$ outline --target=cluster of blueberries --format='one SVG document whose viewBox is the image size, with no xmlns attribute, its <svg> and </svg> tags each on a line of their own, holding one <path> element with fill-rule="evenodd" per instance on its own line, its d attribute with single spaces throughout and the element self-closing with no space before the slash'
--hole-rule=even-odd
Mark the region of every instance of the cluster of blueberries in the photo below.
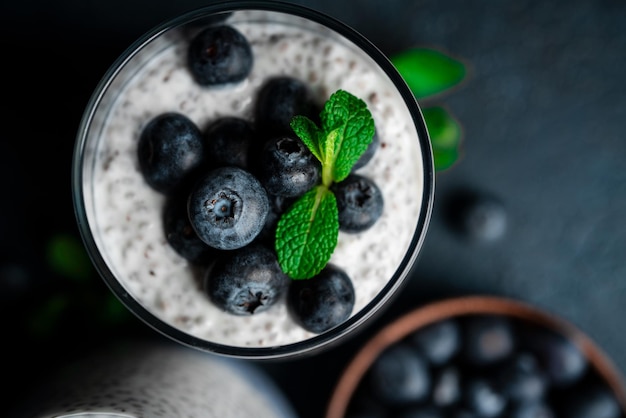
<svg viewBox="0 0 626 418">
<path fill-rule="evenodd" d="M 402 418 L 624 418 L 614 393 L 591 365 L 580 348 L 562 334 L 538 324 L 511 317 L 492 314 L 475 314 L 444 319 L 417 330 L 383 351 L 365 374 L 351 401 L 347 418 L 397 417 Z"/>
<path fill-rule="evenodd" d="M 154 117 L 142 130 L 138 144 L 138 160 L 143 177 L 152 188 L 167 196 L 163 217 L 165 235 L 171 247 L 192 263 L 207 267 L 203 285 L 209 298 L 222 309 L 233 314 L 247 315 L 264 311 L 285 295 L 295 319 L 310 332 L 320 333 L 344 321 L 351 313 L 354 303 L 354 290 L 350 277 L 339 267 L 328 264 L 320 274 L 308 280 L 292 280 L 283 273 L 278 263 L 274 249 L 275 228 L 280 216 L 295 200 L 320 182 L 321 164 L 294 133 L 289 124 L 294 115 L 305 115 L 316 121 L 321 107 L 312 99 L 310 89 L 305 83 L 292 77 L 278 76 L 266 81 L 257 96 L 252 120 L 231 116 L 219 117 L 203 130 L 181 112 L 167 112 Z M 236 82 L 249 73 L 253 61 L 250 47 L 244 36 L 229 25 L 214 25 L 200 32 L 189 45 L 188 68 L 201 87 Z M 339 209 L 340 229 L 349 232 L 360 232 L 370 227 L 382 213 L 382 195 L 376 183 L 353 172 L 346 180 L 332 185 Z M 354 167 L 359 168 L 369 161 L 378 147 L 378 136 Z"/>
</svg>

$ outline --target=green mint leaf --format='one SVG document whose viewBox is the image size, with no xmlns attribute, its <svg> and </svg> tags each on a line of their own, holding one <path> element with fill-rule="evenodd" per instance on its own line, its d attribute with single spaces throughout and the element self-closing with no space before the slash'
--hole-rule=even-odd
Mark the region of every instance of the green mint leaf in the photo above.
<svg viewBox="0 0 626 418">
<path fill-rule="evenodd" d="M 390 59 L 418 100 L 441 93 L 460 83 L 464 78 L 466 74 L 466 69 L 464 63 L 453 58 L 437 50 L 425 48 L 416 48 L 401 52 L 391 56 Z"/>
<path fill-rule="evenodd" d="M 459 150 L 462 137 L 462 130 L 459 123 L 445 108 L 437 106 L 422 108 L 423 116 L 427 126 L 433 150 L 435 169 L 438 171 L 442 171 L 451 167 L 459 159 Z"/>
<path fill-rule="evenodd" d="M 307 192 L 292 205 L 288 211 L 281 216 L 278 223 L 276 233 L 276 250 L 279 263 L 283 271 L 293 279 L 308 279 L 318 274 L 328 262 L 336 246 L 339 228 L 337 202 L 333 193 L 325 185 L 318 185 Z"/>
<path fill-rule="evenodd" d="M 319 138 L 321 135 L 321 131 L 312 120 L 305 116 L 297 115 L 291 120 L 290 125 L 296 134 L 303 142 L 320 162 L 322 161 L 322 155 L 319 143 Z"/>
<path fill-rule="evenodd" d="M 339 182 L 345 179 L 350 173 L 354 165 L 370 144 L 374 135 L 375 127 L 373 118 L 364 101 L 344 90 L 338 90 L 327 101 L 321 114 L 322 130 L 324 134 L 319 137 L 319 146 L 322 156 L 322 180 L 324 184 L 329 185 L 334 181 Z"/>
</svg>

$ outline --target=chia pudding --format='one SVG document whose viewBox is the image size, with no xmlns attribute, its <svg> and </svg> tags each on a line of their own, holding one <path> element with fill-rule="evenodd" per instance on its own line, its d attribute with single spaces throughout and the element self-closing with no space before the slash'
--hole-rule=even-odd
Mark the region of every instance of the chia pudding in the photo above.
<svg viewBox="0 0 626 418">
<path fill-rule="evenodd" d="M 339 232 L 338 242 L 330 262 L 346 271 L 355 289 L 353 316 L 365 308 L 388 284 L 392 277 L 405 273 L 415 257 L 406 255 L 418 251 L 429 217 L 432 182 L 432 168 L 424 130 L 417 129 L 414 117 L 395 84 L 372 58 L 350 41 L 325 27 L 302 18 L 280 13 L 259 11 L 231 13 L 224 23 L 236 29 L 248 39 L 255 59 L 251 71 L 243 81 L 216 87 L 202 87 L 195 83 L 186 64 L 189 41 L 201 27 L 197 24 L 159 34 L 128 61 L 108 87 L 93 118 L 85 154 L 93 156 L 91 161 L 83 162 L 86 213 L 99 255 L 120 285 L 122 299 L 132 299 L 161 321 L 197 339 L 227 346 L 254 348 L 284 346 L 310 339 L 316 335 L 296 324 L 282 301 L 263 312 L 246 316 L 232 315 L 215 306 L 201 289 L 202 272 L 172 249 L 164 235 L 162 217 L 165 197 L 148 186 L 140 171 L 137 155 L 137 145 L 142 129 L 157 115 L 172 111 L 182 113 L 202 129 L 218 118 L 230 115 L 252 120 L 255 96 L 269 77 L 289 76 L 306 82 L 317 102 L 324 103 L 333 92 L 343 89 L 364 100 L 373 117 L 380 144 L 371 161 L 356 172 L 374 180 L 381 190 L 385 204 L 382 215 L 372 227 L 361 233 Z"/>
</svg>

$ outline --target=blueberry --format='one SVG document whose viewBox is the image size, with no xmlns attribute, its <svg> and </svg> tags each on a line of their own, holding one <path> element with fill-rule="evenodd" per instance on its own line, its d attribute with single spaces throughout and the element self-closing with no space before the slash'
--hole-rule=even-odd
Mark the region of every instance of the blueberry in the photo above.
<svg viewBox="0 0 626 418">
<path fill-rule="evenodd" d="M 399 414 L 395 415 L 398 418 L 445 418 L 446 416 L 442 410 L 432 406 L 433 405 L 415 405 L 402 410 Z"/>
<path fill-rule="evenodd" d="M 310 118 L 315 121 L 319 121 L 318 112 L 319 108 L 314 101 L 309 87 L 303 82 L 296 78 L 285 76 L 279 76 L 269 80 L 260 88 L 255 104 L 254 117 L 257 128 L 268 135 L 293 134 L 290 124 L 293 117 L 297 115 L 302 115 Z"/>
<path fill-rule="evenodd" d="M 507 227 L 507 214 L 504 206 L 500 200 L 495 197 L 483 192 L 468 190 L 463 190 L 453 193 L 446 204 L 444 211 L 447 219 L 452 229 L 464 237 L 471 241 L 478 242 L 484 242 L 495 241 L 503 236 Z"/>
<path fill-rule="evenodd" d="M 286 289 L 290 280 L 281 270 L 274 252 L 266 247 L 258 244 L 252 244 L 242 248 L 224 253 L 208 271 L 205 281 L 205 290 L 211 301 L 227 312 L 238 315 L 248 315 L 263 312 L 280 300 Z"/>
<path fill-rule="evenodd" d="M 262 231 L 269 209 L 269 202 L 266 192 L 256 178 L 246 171 L 236 167 L 222 167 L 210 171 L 200 178 L 191 191 L 188 202 L 188 211 L 190 222 L 200 239 L 212 247 L 225 250 L 230 250 L 242 247 L 250 243 Z"/>
<path fill-rule="evenodd" d="M 479 416 L 475 413 L 463 407 L 455 407 L 450 410 L 448 416 L 451 418 L 479 418 Z"/>
<path fill-rule="evenodd" d="M 319 182 L 321 169 L 320 163 L 300 139 L 292 136 L 278 136 L 267 141 L 259 157 L 256 175 L 269 194 L 288 197 L 296 197 L 302 195 Z"/>
<path fill-rule="evenodd" d="M 377 131 L 375 131 L 374 135 L 371 142 L 366 150 L 357 161 L 353 167 L 353 171 L 358 169 L 361 168 L 371 161 L 371 160 L 380 146 L 380 140 Z"/>
<path fill-rule="evenodd" d="M 253 55 L 251 47 L 247 39 L 233 27 L 226 25 L 210 26 L 203 30 L 194 37 L 190 43 L 188 51 L 188 66 L 192 75 L 197 83 L 202 86 L 209 86 L 242 81 L 248 75 L 253 65 Z"/>
<path fill-rule="evenodd" d="M 614 394 L 604 383 L 594 380 L 586 380 L 565 394 L 559 403 L 559 416 L 571 418 L 622 418 L 621 408 Z"/>
<path fill-rule="evenodd" d="M 181 192 L 168 197 L 166 201 L 163 213 L 163 222 L 165 237 L 170 246 L 180 255 L 194 264 L 205 265 L 211 262 L 216 256 L 218 251 L 208 245 L 198 237 L 189 220 L 187 209 L 187 193 Z"/>
<path fill-rule="evenodd" d="M 549 388 L 548 381 L 546 376 L 535 357 L 531 353 L 523 352 L 513 356 L 504 363 L 495 373 L 498 384 L 507 398 L 515 402 L 521 402 L 525 403 L 536 402 L 544 398 Z"/>
<path fill-rule="evenodd" d="M 486 379 L 479 377 L 471 377 L 465 382 L 463 390 L 464 398 L 464 403 L 469 410 L 484 418 L 490 418 L 498 416 L 505 408 L 507 404 L 507 398 L 498 389 L 494 384 Z"/>
<path fill-rule="evenodd" d="M 431 379 L 427 362 L 416 349 L 406 344 L 400 343 L 388 348 L 382 352 L 369 369 L 366 379 L 371 388 L 373 394 L 381 401 L 388 405 L 398 406 L 423 401 L 428 397 L 431 386 Z"/>
<path fill-rule="evenodd" d="M 473 239 L 485 241 L 492 241 L 497 239 L 504 235 L 506 228 L 507 219 L 506 212 L 503 205 L 498 201 L 494 199 L 482 199 L 474 202 L 473 205 L 467 207 L 462 220 L 467 236 Z"/>
<path fill-rule="evenodd" d="M 433 365 L 442 365 L 450 360 L 459 350 L 461 343 L 459 326 L 456 321 L 450 319 L 436 322 L 414 332 L 410 337 L 411 342 L 416 346 Z"/>
<path fill-rule="evenodd" d="M 526 348 L 535 355 L 541 367 L 544 371 L 551 384 L 557 386 L 566 386 L 572 384 L 582 377 L 588 367 L 588 363 L 584 354 L 579 347 L 575 345 L 572 341 L 564 336 L 546 328 L 531 326 L 523 328 L 520 332 L 523 336 L 523 341 Z"/>
<path fill-rule="evenodd" d="M 278 221 L 283 213 L 287 212 L 286 211 L 295 200 L 295 198 L 291 198 L 280 196 L 268 195 L 270 205 L 270 209 L 266 218 L 264 227 L 263 228 L 257 239 L 263 241 L 273 247 L 275 242 L 276 228 Z"/>
<path fill-rule="evenodd" d="M 513 353 L 515 346 L 515 334 L 511 322 L 505 317 L 493 315 L 474 315 L 463 318 L 464 322 L 462 329 L 462 337 L 464 341 L 462 349 L 463 359 L 469 364 L 475 366 L 483 366 L 490 365 L 503 360 Z"/>
<path fill-rule="evenodd" d="M 431 402 L 438 407 L 446 407 L 454 404 L 461 399 L 461 374 L 458 368 L 453 365 L 448 365 L 433 372 L 432 397 Z"/>
<path fill-rule="evenodd" d="M 252 125 L 248 120 L 242 118 L 229 116 L 222 117 L 212 122 L 205 131 L 204 136 L 206 143 L 206 152 L 213 163 L 217 166 L 236 166 L 245 169 L 249 169 L 248 158 L 250 154 L 250 149 L 256 138 Z"/>
<path fill-rule="evenodd" d="M 189 118 L 181 114 L 173 112 L 168 112 L 159 115 L 150 120 L 141 132 L 138 144 L 138 160 L 141 171 L 147 183 L 157 191 L 167 194 L 171 193 L 183 184 L 204 162 L 205 154 L 201 131 Z"/>
<path fill-rule="evenodd" d="M 340 268 L 332 264 L 328 264 L 315 276 L 306 280 L 293 280 L 290 285 L 288 296 L 288 306 L 292 316 L 301 326 L 310 332 L 320 334 L 345 321 L 350 315 L 354 306 L 355 296 L 353 285 L 348 275 Z"/>
<path fill-rule="evenodd" d="M 522 403 L 518 405 L 513 406 L 504 416 L 506 418 L 556 418 L 555 414 L 551 407 L 546 403 L 542 401 L 535 402 Z"/>
<path fill-rule="evenodd" d="M 381 190 L 378 187 L 375 182 L 363 176 L 356 174 L 350 174 L 346 179 L 331 186 L 337 200 L 339 222 L 341 231 L 352 233 L 357 233 L 368 229 L 379 219 L 383 211 L 384 201 Z"/>
</svg>

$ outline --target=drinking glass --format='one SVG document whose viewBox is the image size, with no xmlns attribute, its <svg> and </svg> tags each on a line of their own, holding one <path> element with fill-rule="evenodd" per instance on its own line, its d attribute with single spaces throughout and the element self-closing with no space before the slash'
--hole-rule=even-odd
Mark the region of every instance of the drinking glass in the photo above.
<svg viewBox="0 0 626 418">
<path fill-rule="evenodd" d="M 298 5 L 267 1 L 226 1 L 193 10 L 164 23 L 142 36 L 116 60 L 96 88 L 81 119 L 73 162 L 73 200 L 80 233 L 96 269 L 113 292 L 127 308 L 155 330 L 187 346 L 227 356 L 262 359 L 287 357 L 314 353 L 331 346 L 357 331 L 387 304 L 408 277 L 423 244 L 432 211 L 434 188 L 433 156 L 425 123 L 419 106 L 409 88 L 386 56 L 361 34 L 330 16 Z M 164 198 L 145 184 L 138 167 L 136 147 L 141 128 L 157 113 L 175 110 L 185 114 L 202 129 L 219 116 L 251 117 L 254 98 L 264 80 L 276 75 L 291 76 L 305 81 L 320 100 L 342 88 L 363 99 L 371 110 L 381 142 L 377 154 L 359 172 L 376 180 L 385 197 L 385 209 L 378 224 L 361 234 L 341 234 L 332 260 L 350 273 L 357 294 L 354 309 L 348 320 L 318 335 L 303 331 L 291 318 L 283 302 L 263 313 L 246 317 L 232 316 L 211 305 L 199 284 L 203 273 L 168 248 L 161 223 Z M 184 63 L 188 41 L 204 27 L 217 24 L 231 25 L 249 38 L 254 55 L 254 67 L 247 79 L 231 88 L 195 88 Z"/>
</svg>

